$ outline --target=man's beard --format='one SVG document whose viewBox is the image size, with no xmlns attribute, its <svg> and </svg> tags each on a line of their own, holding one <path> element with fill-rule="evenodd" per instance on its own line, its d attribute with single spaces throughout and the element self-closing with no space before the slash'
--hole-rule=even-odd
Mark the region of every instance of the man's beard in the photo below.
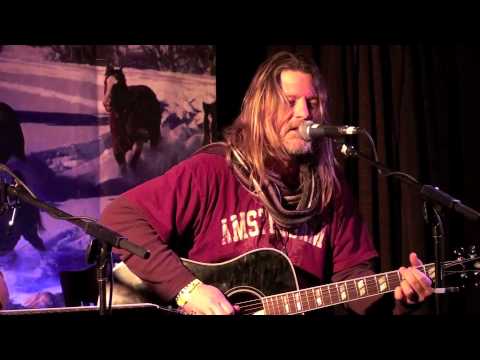
<svg viewBox="0 0 480 360">
<path fill-rule="evenodd" d="M 287 153 L 291 156 L 295 156 L 305 154 L 312 153 L 312 144 L 311 142 L 307 142 L 302 146 L 296 146 L 293 144 L 285 144 L 284 146 Z"/>
<path fill-rule="evenodd" d="M 314 154 L 312 150 L 311 149 L 309 150 L 311 151 L 302 153 L 290 154 L 291 155 L 293 160 L 298 164 L 316 164 L 318 159 L 317 158 Z"/>
<path fill-rule="evenodd" d="M 321 150 L 321 143 L 318 141 L 312 141 L 307 143 L 309 145 L 302 148 L 292 149 L 287 149 L 288 154 L 290 155 L 292 160 L 299 164 L 311 164 L 315 166 L 318 164 L 322 156 Z"/>
</svg>

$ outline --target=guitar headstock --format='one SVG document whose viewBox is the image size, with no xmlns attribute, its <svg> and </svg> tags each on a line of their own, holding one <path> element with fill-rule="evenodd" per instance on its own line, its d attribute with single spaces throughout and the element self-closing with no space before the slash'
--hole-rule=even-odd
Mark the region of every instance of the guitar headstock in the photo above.
<svg viewBox="0 0 480 360">
<path fill-rule="evenodd" d="M 473 245 L 466 248 L 461 247 L 454 250 L 454 254 L 457 260 L 445 262 L 443 268 L 445 277 L 452 275 L 458 275 L 462 283 L 462 287 L 480 287 L 480 258 L 478 254 L 478 246 Z"/>
</svg>

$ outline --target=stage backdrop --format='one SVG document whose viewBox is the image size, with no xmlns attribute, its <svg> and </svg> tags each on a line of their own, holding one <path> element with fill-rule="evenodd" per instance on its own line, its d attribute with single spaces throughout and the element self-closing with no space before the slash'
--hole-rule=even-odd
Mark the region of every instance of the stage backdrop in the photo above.
<svg viewBox="0 0 480 360">
<path fill-rule="evenodd" d="M 202 145 L 204 138 L 203 124 L 216 101 L 215 50 L 213 46 L 118 45 L 82 46 L 59 45 L 55 46 L 0 46 L 0 101 L 1 105 L 0 142 L 1 159 L 22 178 L 38 198 L 75 216 L 85 216 L 98 219 L 102 209 L 116 196 L 137 184 L 163 173 L 174 164 L 188 156 Z M 13 226 L 8 225 L 12 211 L 2 214 L 0 224 L 0 270 L 4 273 L 11 295 L 10 308 L 63 306 L 63 297 L 59 279 L 60 272 L 86 268 L 85 251 L 90 239 L 81 229 L 66 221 L 58 220 L 23 203 L 17 212 Z M 122 74 L 126 82 L 122 88 Z M 106 73 L 112 75 L 106 82 Z"/>
</svg>

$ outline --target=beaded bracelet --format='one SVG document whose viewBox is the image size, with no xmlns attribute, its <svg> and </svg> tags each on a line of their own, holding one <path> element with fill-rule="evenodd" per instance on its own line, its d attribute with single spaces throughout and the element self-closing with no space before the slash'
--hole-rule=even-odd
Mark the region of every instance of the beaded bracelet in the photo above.
<svg viewBox="0 0 480 360">
<path fill-rule="evenodd" d="M 180 291 L 176 297 L 175 300 L 178 306 L 182 307 L 183 306 L 190 300 L 191 293 L 200 285 L 203 283 L 198 279 L 194 279 L 181 290 Z"/>
</svg>

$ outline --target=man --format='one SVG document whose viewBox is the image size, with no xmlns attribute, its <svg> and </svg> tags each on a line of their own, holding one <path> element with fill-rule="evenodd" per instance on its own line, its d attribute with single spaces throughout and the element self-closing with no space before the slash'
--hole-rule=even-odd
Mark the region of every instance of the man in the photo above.
<svg viewBox="0 0 480 360">
<path fill-rule="evenodd" d="M 9 295 L 6 283 L 5 282 L 3 276 L 3 275 L 0 271 L 0 310 L 6 307 L 7 304 L 9 300 Z"/>
<path fill-rule="evenodd" d="M 324 124 L 328 122 L 326 107 L 327 96 L 325 86 L 316 66 L 300 57 L 284 51 L 273 56 L 260 66 L 244 98 L 240 115 L 232 127 L 225 133 L 226 144 L 215 144 L 203 149 L 171 169 L 163 175 L 134 188 L 115 200 L 104 210 L 101 221 L 109 227 L 150 250 L 152 254 L 150 260 L 144 260 L 119 252 L 127 266 L 165 300 L 174 300 L 188 314 L 232 314 L 237 310 L 216 287 L 201 282 L 180 261 L 179 256 L 202 262 L 219 262 L 228 260 L 257 248 L 275 248 L 283 252 L 302 272 L 323 282 L 336 281 L 373 274 L 373 261 L 377 255 L 366 227 L 354 210 L 350 193 L 338 170 L 331 141 L 326 138 L 316 142 L 305 141 L 300 135 L 299 126 L 308 120 Z M 431 280 L 414 268 L 422 263 L 412 252 L 410 259 L 412 267 L 400 269 L 403 279 L 394 294 L 400 312 L 403 305 L 421 302 L 432 293 Z M 357 313 L 366 313 L 379 300 L 378 296 L 350 303 L 348 308 Z"/>
</svg>

